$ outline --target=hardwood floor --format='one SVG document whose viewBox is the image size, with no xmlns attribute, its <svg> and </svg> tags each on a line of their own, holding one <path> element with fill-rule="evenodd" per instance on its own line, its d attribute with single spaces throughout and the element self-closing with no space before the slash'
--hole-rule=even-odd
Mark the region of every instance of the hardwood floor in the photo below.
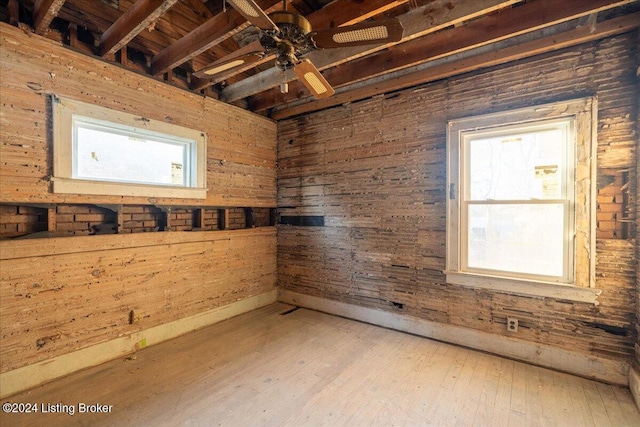
<svg viewBox="0 0 640 427">
<path fill-rule="evenodd" d="M 471 350 L 304 309 L 291 310 L 291 306 L 275 304 L 140 351 L 130 358 L 117 360 L 80 372 L 7 399 L 2 402 L 37 403 L 38 414 L 0 414 L 0 424 L 4 426 L 92 426 L 96 425 L 131 426 L 294 426 L 343 425 L 420 426 L 640 426 L 640 416 L 627 389 L 608 385 Z M 79 413 L 80 403 L 111 405 L 111 413 Z M 42 413 L 42 403 L 52 409 L 68 410 L 62 413 Z"/>
</svg>

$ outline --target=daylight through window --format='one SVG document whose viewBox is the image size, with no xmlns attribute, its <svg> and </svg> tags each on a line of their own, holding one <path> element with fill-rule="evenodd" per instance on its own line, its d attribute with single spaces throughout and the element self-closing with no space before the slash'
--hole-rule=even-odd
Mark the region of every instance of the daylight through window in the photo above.
<svg viewBox="0 0 640 427">
<path fill-rule="evenodd" d="M 573 221 L 572 210 L 574 187 L 572 157 L 569 149 L 575 139 L 571 119 L 551 122 L 541 122 L 534 126 L 512 126 L 490 131 L 468 132 L 463 138 L 465 190 L 461 202 L 464 214 L 462 218 L 465 231 L 462 249 L 463 270 L 491 273 L 505 272 L 524 277 L 543 277 L 547 280 L 571 283 L 573 265 L 568 255 L 573 252 Z"/>
</svg>

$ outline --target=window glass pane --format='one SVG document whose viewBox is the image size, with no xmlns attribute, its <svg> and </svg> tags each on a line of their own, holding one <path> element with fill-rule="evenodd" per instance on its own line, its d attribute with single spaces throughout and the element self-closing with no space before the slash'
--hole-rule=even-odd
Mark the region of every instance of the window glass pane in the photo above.
<svg viewBox="0 0 640 427">
<path fill-rule="evenodd" d="M 183 173 L 188 166 L 184 164 L 188 156 L 190 144 L 182 142 L 163 141 L 159 138 L 153 139 L 143 135 L 130 136 L 125 133 L 112 130 L 103 130 L 97 127 L 80 123 L 76 129 L 76 166 L 74 172 L 74 178 L 165 185 L 189 186 L 188 174 Z"/>
<path fill-rule="evenodd" d="M 556 127 L 484 138 L 474 138 L 467 141 L 468 171 L 468 200 L 520 200 L 543 199 L 560 199 L 565 197 L 564 180 L 565 172 L 567 139 L 565 127 Z"/>
<path fill-rule="evenodd" d="M 532 204 L 468 205 L 468 231 L 467 266 L 471 269 L 497 270 L 518 273 L 560 277 L 564 277 L 564 230 L 565 214 L 563 204 Z"/>
</svg>

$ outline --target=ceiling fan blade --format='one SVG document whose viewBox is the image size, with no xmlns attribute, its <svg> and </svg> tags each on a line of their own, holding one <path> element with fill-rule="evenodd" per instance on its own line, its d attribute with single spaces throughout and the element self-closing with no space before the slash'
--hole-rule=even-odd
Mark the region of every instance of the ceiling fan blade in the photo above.
<svg viewBox="0 0 640 427">
<path fill-rule="evenodd" d="M 225 71 L 259 61 L 264 56 L 264 52 L 260 51 L 257 51 L 248 53 L 238 56 L 234 55 L 230 55 L 210 64 L 204 68 L 193 73 L 194 76 L 198 78 L 210 78 Z"/>
<path fill-rule="evenodd" d="M 404 28 L 398 19 L 387 19 L 377 21 L 365 22 L 348 26 L 319 30 L 314 32 L 312 37 L 318 48 L 333 48 L 396 42 L 402 40 Z"/>
<path fill-rule="evenodd" d="M 294 66 L 294 71 L 299 79 L 311 92 L 318 99 L 329 97 L 335 93 L 335 91 L 314 65 L 306 58 Z"/>
<path fill-rule="evenodd" d="M 278 28 L 275 24 L 262 9 L 258 6 L 254 0 L 225 0 L 251 23 L 255 26 L 263 30 L 271 30 L 278 31 Z"/>
</svg>

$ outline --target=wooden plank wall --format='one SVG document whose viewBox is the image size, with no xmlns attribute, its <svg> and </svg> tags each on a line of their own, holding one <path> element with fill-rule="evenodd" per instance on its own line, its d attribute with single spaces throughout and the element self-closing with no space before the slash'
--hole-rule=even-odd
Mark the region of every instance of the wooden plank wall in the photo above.
<svg viewBox="0 0 640 427">
<path fill-rule="evenodd" d="M 94 219 L 104 223 L 103 213 L 87 211 L 91 205 L 124 205 L 122 220 L 141 223 L 160 206 L 226 207 L 239 212 L 238 228 L 245 228 L 244 207 L 276 208 L 276 124 L 267 119 L 73 51 L 55 42 L 0 23 L 0 203 L 6 205 L 0 212 L 18 230 L 27 223 L 41 224 L 46 229 L 47 209 L 22 207 L 33 203 L 52 207 L 60 230 L 69 231 L 64 218 L 81 227 L 84 235 Z M 0 241 L 0 373 L 60 356 L 92 345 L 194 315 L 276 289 L 276 231 L 274 226 L 223 231 L 180 231 Z M 206 200 L 184 200 L 52 194 L 49 180 L 52 170 L 49 93 L 206 131 L 208 135 L 208 196 Z M 205 228 L 217 228 L 212 218 L 204 217 Z M 184 226 L 177 210 L 174 216 L 177 229 Z"/>
<path fill-rule="evenodd" d="M 513 63 L 282 121 L 278 125 L 278 202 L 280 215 L 325 215 L 325 227 L 278 227 L 278 264 L 279 286 L 286 290 L 496 334 L 629 363 L 633 357 L 636 334 L 634 326 L 636 290 L 635 243 L 632 235 L 623 237 L 615 233 L 624 218 L 608 214 L 605 219 L 606 230 L 597 230 L 597 287 L 603 290 L 597 305 L 544 298 L 532 298 L 447 285 L 442 271 L 445 267 L 446 123 L 449 119 L 574 98 L 597 95 L 599 104 L 598 144 L 598 189 L 614 194 L 598 194 L 602 202 L 629 191 L 616 176 L 626 170 L 635 179 L 637 160 L 636 70 L 637 34 L 631 33 Z M 515 335 L 506 332 L 506 316 L 519 318 L 519 332 Z"/>
<path fill-rule="evenodd" d="M 2 346 L 0 352 L 3 372 L 51 358 L 102 342 L 227 305 L 248 297 L 263 294 L 275 288 L 276 268 L 276 234 L 274 226 L 253 229 L 210 232 L 180 232 L 103 235 L 0 242 L 2 268 L 0 280 Z"/>
<path fill-rule="evenodd" d="M 273 121 L 200 95 L 173 87 L 162 82 L 86 55 L 79 54 L 51 40 L 23 32 L 17 28 L 4 24 L 0 28 L 0 71 L 2 75 L 2 115 L 0 121 L 2 132 L 0 175 L 0 191 L 2 202 L 65 203 L 96 203 L 95 196 L 71 195 L 53 195 L 51 191 L 52 159 L 50 153 L 50 109 L 49 94 L 59 95 L 117 110 L 204 131 L 208 135 L 207 183 L 209 190 L 206 200 L 183 200 L 179 202 L 184 205 L 275 207 L 276 187 L 275 173 L 276 151 L 276 126 Z M 119 196 L 100 197 L 100 204 L 147 204 L 168 205 L 179 203 L 172 199 L 123 198 Z"/>
</svg>

